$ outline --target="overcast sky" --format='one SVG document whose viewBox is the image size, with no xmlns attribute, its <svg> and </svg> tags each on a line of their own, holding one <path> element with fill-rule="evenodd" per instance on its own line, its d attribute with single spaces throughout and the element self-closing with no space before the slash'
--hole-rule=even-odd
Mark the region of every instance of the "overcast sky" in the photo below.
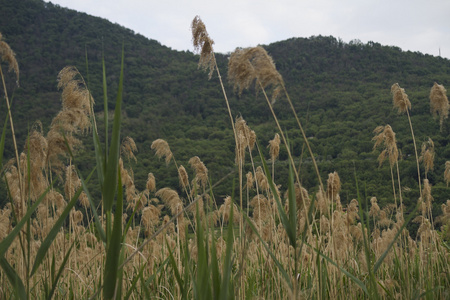
<svg viewBox="0 0 450 300">
<path fill-rule="evenodd" d="M 294 37 L 309 37 L 314 35 L 333 36 L 347 42 L 357 38 L 364 43 L 372 41 L 385 45 L 400 47 L 404 51 L 410 50 L 438 56 L 440 51 L 442 57 L 450 58 L 450 0 L 444 0 L 255 0 L 232 0 L 224 1 L 202 0 L 51 0 L 55 4 L 110 20 L 176 50 L 194 50 L 191 41 L 190 22 L 198 14 L 204 22 L 211 38 L 215 41 L 214 50 L 223 53 L 232 51 L 237 47 L 255 46 L 259 44 L 268 44 Z"/>
</svg>

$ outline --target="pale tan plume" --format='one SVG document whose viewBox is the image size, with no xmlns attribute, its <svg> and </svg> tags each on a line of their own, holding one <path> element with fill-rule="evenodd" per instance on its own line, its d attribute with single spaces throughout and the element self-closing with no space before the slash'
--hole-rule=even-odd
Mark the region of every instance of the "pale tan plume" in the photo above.
<svg viewBox="0 0 450 300">
<path fill-rule="evenodd" d="M 269 151 L 272 161 L 276 160 L 278 158 L 280 149 L 280 137 L 278 133 L 276 133 L 273 139 L 269 141 L 269 146 L 268 144 L 269 150 Z"/>
<path fill-rule="evenodd" d="M 151 149 L 155 151 L 155 155 L 159 158 L 163 158 L 164 156 L 166 164 L 169 164 L 173 156 L 173 155 L 168 144 L 165 140 L 161 139 L 156 139 L 158 140 L 153 141 L 151 145 Z"/>
<path fill-rule="evenodd" d="M 200 53 L 199 67 L 205 70 L 209 69 L 209 78 L 211 78 L 216 63 L 213 48 L 214 41 L 210 38 L 205 25 L 198 15 L 193 20 L 191 24 L 192 35 L 192 39 L 193 45 L 195 50 Z"/>
<path fill-rule="evenodd" d="M 15 54 L 8 44 L 4 41 L 1 39 L 3 38 L 1 32 L 0 35 L 0 55 L 1 61 L 5 61 L 8 65 L 9 71 L 14 71 L 14 72 L 16 76 L 16 84 L 19 85 L 19 68 L 18 63 L 15 57 Z"/>
<path fill-rule="evenodd" d="M 375 143 L 373 149 L 375 149 L 384 144 L 384 147 L 378 158 L 380 166 L 386 158 L 389 158 L 390 166 L 394 165 L 394 163 L 398 161 L 399 155 L 395 135 L 395 133 L 390 125 L 380 126 L 376 127 L 374 131 L 375 135 L 372 139 Z"/>
<path fill-rule="evenodd" d="M 427 179 L 427 175 L 429 171 L 434 169 L 434 157 L 435 159 L 434 143 L 431 138 L 428 138 L 428 141 L 424 142 L 421 149 L 421 154 L 419 158 L 419 162 L 423 162 L 425 169 L 425 176 Z"/>
<path fill-rule="evenodd" d="M 264 48 L 258 46 L 258 47 L 242 49 L 238 48 L 231 54 L 228 65 L 229 69 L 228 74 L 228 78 L 240 95 L 243 90 L 251 87 L 256 80 L 256 89 L 262 88 L 265 89 L 269 86 L 273 86 L 272 100 L 272 104 L 274 103 L 277 97 L 282 90 L 284 82 L 281 75 L 276 69 L 275 65 L 271 57 Z"/>
<path fill-rule="evenodd" d="M 123 155 L 129 160 L 133 159 L 136 163 L 137 162 L 137 158 L 135 157 L 134 153 L 137 152 L 137 147 L 134 141 L 135 140 L 128 136 L 124 138 L 121 144 L 120 150 L 122 155 Z"/>
<path fill-rule="evenodd" d="M 445 89 L 443 85 L 440 85 L 435 82 L 430 92 L 430 104 L 431 112 L 435 117 L 439 114 L 441 132 L 444 120 L 448 118 L 449 110 L 449 102 L 446 94 L 447 90 Z"/>
<path fill-rule="evenodd" d="M 448 188 L 450 181 L 450 161 L 446 161 L 445 166 L 444 176 L 444 180 L 445 180 Z"/>
<path fill-rule="evenodd" d="M 391 86 L 391 92 L 393 95 L 393 102 L 394 108 L 397 108 L 399 113 L 402 113 L 408 111 L 406 110 L 411 110 L 411 104 L 407 94 L 406 94 L 404 89 L 400 87 L 398 83 L 396 83 Z"/>
<path fill-rule="evenodd" d="M 194 169 L 195 175 L 195 180 L 202 188 L 206 188 L 207 187 L 208 179 L 208 170 L 204 164 L 200 159 L 198 156 L 193 156 L 189 161 L 190 166 Z"/>
</svg>

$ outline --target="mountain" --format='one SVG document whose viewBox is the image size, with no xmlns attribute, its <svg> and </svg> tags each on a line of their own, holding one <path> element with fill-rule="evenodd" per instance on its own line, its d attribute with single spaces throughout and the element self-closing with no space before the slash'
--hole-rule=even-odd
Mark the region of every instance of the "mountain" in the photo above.
<svg viewBox="0 0 450 300">
<path fill-rule="evenodd" d="M 102 56 L 105 60 L 110 110 L 114 108 L 114 99 L 117 88 L 122 48 L 125 54 L 123 125 L 122 137 L 131 136 L 138 146 L 137 163 L 129 162 L 133 167 L 137 187 L 144 187 L 149 171 L 155 174 L 158 188 L 169 186 L 175 188 L 179 185 L 175 168 L 157 159 L 150 147 L 153 140 L 160 138 L 167 140 L 178 162 L 186 166 L 191 156 L 199 156 L 208 168 L 213 184 L 234 169 L 234 140 L 224 100 L 217 76 L 208 81 L 208 75 L 197 68 L 198 56 L 193 53 L 176 51 L 121 26 L 105 20 L 39 0 L 0 0 L 0 30 L 4 39 L 16 53 L 20 69 L 20 88 L 15 88 L 13 79 L 8 81 L 8 90 L 14 90 L 13 114 L 20 147 L 24 146 L 25 136 L 35 120 L 41 120 L 46 132 L 52 119 L 62 107 L 56 80 L 59 71 L 67 65 L 75 65 L 84 77 L 96 101 L 95 110 L 100 117 L 103 111 L 102 96 Z M 434 170 L 427 175 L 433 186 L 434 210 L 439 211 L 440 204 L 447 200 L 449 192 L 443 178 L 445 160 L 450 160 L 449 121 L 445 121 L 440 131 L 439 122 L 430 116 L 429 93 L 434 82 L 450 86 L 450 61 L 444 58 L 403 51 L 399 47 L 384 46 L 374 42 L 364 44 L 357 40 L 346 43 L 333 37 L 314 36 L 309 38 L 294 38 L 263 46 L 273 58 L 289 92 L 317 157 L 324 181 L 330 172 L 337 171 L 343 181 L 341 198 L 345 204 L 356 196 L 355 177 L 358 181 L 360 193 L 367 197 L 376 196 L 383 203 L 393 201 L 389 167 L 387 162 L 379 169 L 377 159 L 380 151 L 373 151 L 373 131 L 377 126 L 390 124 L 395 132 L 402 158 L 400 168 L 406 204 L 416 203 L 418 197 L 417 176 L 413 146 L 408 121 L 405 115 L 398 115 L 392 108 L 391 84 L 398 82 L 405 89 L 412 103 L 411 118 L 419 148 L 430 136 L 435 144 L 436 157 Z M 267 154 L 266 146 L 277 131 L 270 112 L 260 93 L 248 91 L 238 97 L 230 84 L 225 84 L 234 116 L 241 115 L 256 133 L 262 150 Z M 302 155 L 304 144 L 285 99 L 281 98 L 275 104 L 275 110 L 288 134 L 292 149 L 297 159 Z M 306 152 L 303 157 L 301 178 L 305 187 L 314 191 L 318 184 Z M 85 149 L 78 154 L 80 167 L 87 171 L 93 168 L 91 139 L 89 135 L 84 139 Z M 287 164 L 286 151 L 282 151 L 276 167 L 277 178 L 285 182 Z M 214 189 L 219 197 L 232 193 L 232 179 Z M 216 57 L 225 83 L 228 56 L 217 53 Z M 11 146 L 7 146 L 5 158 L 13 157 Z M 0 109 L 5 112 L 3 102 Z"/>
</svg>

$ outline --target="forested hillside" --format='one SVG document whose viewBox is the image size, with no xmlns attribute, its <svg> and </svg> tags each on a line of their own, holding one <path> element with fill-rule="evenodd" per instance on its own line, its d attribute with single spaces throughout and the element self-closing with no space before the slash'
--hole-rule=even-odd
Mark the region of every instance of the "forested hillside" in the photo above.
<svg viewBox="0 0 450 300">
<path fill-rule="evenodd" d="M 174 166 L 156 158 L 150 146 L 155 139 L 162 138 L 168 142 L 178 162 L 186 166 L 191 156 L 199 156 L 208 168 L 212 184 L 234 169 L 234 138 L 218 78 L 214 75 L 210 81 L 207 74 L 197 68 L 198 57 L 191 52 L 176 51 L 111 22 L 38 0 L 0 0 L 0 32 L 16 54 L 20 69 L 20 88 L 13 88 L 14 80 L 8 81 L 8 88 L 15 90 L 12 109 L 20 146 L 24 146 L 27 132 L 36 120 L 42 121 L 46 132 L 52 119 L 61 108 L 60 95 L 56 80 L 59 70 L 68 65 L 75 65 L 84 76 L 97 102 L 95 109 L 98 115 L 103 115 L 101 58 L 104 54 L 108 84 L 109 108 L 113 109 L 119 73 L 122 45 L 125 53 L 125 71 L 122 137 L 129 136 L 135 140 L 138 149 L 136 163 L 131 161 L 137 187 L 144 186 L 149 172 L 155 173 L 158 189 L 167 186 L 178 187 L 177 173 Z M 346 203 L 356 196 L 356 178 L 361 195 L 376 196 L 383 205 L 392 201 L 392 188 L 388 162 L 379 169 L 377 160 L 380 150 L 373 151 L 373 130 L 380 125 L 390 124 L 395 132 L 401 154 L 400 172 L 406 204 L 416 203 L 418 196 L 417 174 L 413 145 L 407 116 L 393 111 L 391 85 L 398 82 L 408 95 L 412 105 L 411 118 L 419 148 L 430 136 L 435 145 L 434 169 L 427 175 L 433 187 L 434 209 L 440 215 L 440 205 L 449 198 L 449 191 L 444 181 L 444 164 L 450 157 L 450 120 L 445 120 L 440 131 L 439 121 L 430 114 L 429 94 L 434 82 L 450 87 L 450 61 L 444 58 L 403 51 L 397 47 L 381 45 L 375 42 L 363 44 L 357 40 L 346 43 L 334 37 L 315 36 L 308 38 L 295 38 L 263 46 L 273 58 L 289 92 L 311 143 L 324 181 L 330 172 L 338 171 L 343 184 L 341 194 L 342 202 Z M 230 84 L 225 84 L 233 116 L 242 116 L 256 133 L 262 150 L 267 152 L 268 142 L 277 131 L 269 110 L 260 93 L 245 92 L 239 97 Z M 285 99 L 281 97 L 274 105 L 282 126 L 287 132 L 295 156 L 301 165 L 301 180 L 308 190 L 314 191 L 318 184 L 308 157 L 304 151 L 302 139 Z M 84 148 L 77 154 L 82 170 L 90 171 L 94 165 L 91 150 L 91 137 L 89 133 L 84 140 Z M 287 173 L 287 153 L 283 148 L 275 171 L 281 182 Z M 219 200 L 232 193 L 232 178 L 215 188 Z M 216 54 L 223 78 L 226 83 L 228 54 Z M 12 146 L 7 146 L 5 159 L 13 158 Z M 212 37 L 219 45 L 221 36 Z M 0 111 L 5 111 L 3 100 Z"/>
</svg>

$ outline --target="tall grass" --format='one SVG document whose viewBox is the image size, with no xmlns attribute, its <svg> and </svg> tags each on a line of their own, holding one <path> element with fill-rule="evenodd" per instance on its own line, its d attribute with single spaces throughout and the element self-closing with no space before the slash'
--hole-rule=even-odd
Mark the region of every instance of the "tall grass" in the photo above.
<svg viewBox="0 0 450 300">
<path fill-rule="evenodd" d="M 214 55 L 212 42 L 201 19 L 197 16 L 192 23 L 194 46 L 201 51 L 199 65 L 217 71 L 220 87 L 223 92 L 235 139 L 239 195 L 234 195 L 234 187 L 229 187 L 230 195 L 221 199 L 215 197 L 214 188 L 223 181 L 211 182 L 205 165 L 197 155 L 184 164 L 192 169 L 190 173 L 175 158 L 167 142 L 158 138 L 150 148 L 171 167 L 176 168 L 182 193 L 177 192 L 175 187 L 159 187 L 153 174 L 149 173 L 145 188 L 139 191 L 135 185 L 130 160 L 135 158 L 136 145 L 131 137 L 120 138 L 124 62 L 123 55 L 111 133 L 109 137 L 106 72 L 103 62 L 104 141 L 100 140 L 89 87 L 76 67 L 63 68 L 58 77 L 63 106 L 45 135 L 39 123 L 31 128 L 22 154 L 15 143 L 16 157 L 3 166 L 1 174 L 7 185 L 9 203 L 0 210 L 0 299 L 63 298 L 146 299 L 295 299 L 299 298 L 316 299 L 408 299 L 413 298 L 444 299 L 450 296 L 448 232 L 449 202 L 442 205 L 443 215 L 434 220 L 430 210 L 432 198 L 431 186 L 426 178 L 416 208 L 403 207 L 395 135 L 389 125 L 376 129 L 375 146 L 386 145 L 379 162 L 389 157 L 393 187 L 393 203 L 381 208 L 374 196 L 369 200 L 359 196 L 346 204 L 340 201 L 341 184 L 338 172 L 330 173 L 325 186 L 316 163 L 315 169 L 320 189 L 312 195 L 301 185 L 294 155 L 286 134 L 280 126 L 267 90 L 273 88 L 272 100 L 283 94 L 292 110 L 313 162 L 316 158 L 283 81 L 268 53 L 262 48 L 238 49 L 230 57 L 229 78 L 240 93 L 254 84 L 262 93 L 277 124 L 275 138 L 269 141 L 271 168 L 261 150 L 262 142 L 242 117 L 234 119 Z M 77 150 L 81 145 L 79 132 L 92 135 L 96 165 L 85 179 L 77 167 Z M 277 178 L 274 166 L 281 147 L 285 148 L 289 158 L 288 178 Z M 0 156 L 2 160 L 8 122 L 14 138 L 11 108 L 8 104 L 0 144 Z M 96 174 L 101 198 L 94 199 L 87 183 Z M 412 221 L 420 225 L 414 240 L 405 227 Z M 5 81 L 10 77 L 0 71 L 5 101 L 9 101 Z M 429 148 L 424 147 L 422 157 L 431 169 Z M 284 190 L 276 183 L 278 179 L 289 183 Z M 398 190 L 395 185 L 394 164 L 397 172 Z M 11 63 L 2 52 L 2 62 Z M 360 191 L 355 175 L 355 190 Z M 440 95 L 440 103 L 447 98 Z M 250 162 L 244 163 L 248 154 Z"/>
</svg>

